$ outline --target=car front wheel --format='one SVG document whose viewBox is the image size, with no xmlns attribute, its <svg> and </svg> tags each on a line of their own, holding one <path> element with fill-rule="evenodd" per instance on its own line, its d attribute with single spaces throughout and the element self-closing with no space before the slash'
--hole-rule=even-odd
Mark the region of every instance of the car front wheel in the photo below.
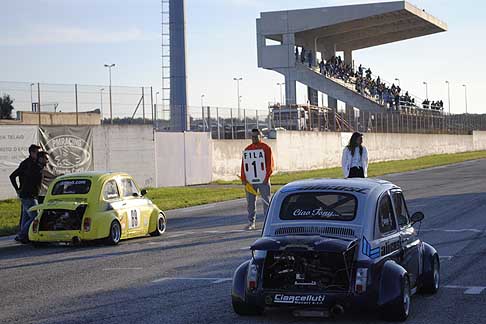
<svg viewBox="0 0 486 324">
<path fill-rule="evenodd" d="M 432 264 L 432 268 L 430 272 L 425 274 L 423 283 L 422 284 L 421 292 L 431 294 L 435 294 L 439 290 L 440 284 L 440 266 L 439 259 L 437 255 L 436 255 L 434 256 L 433 257 Z"/>
<path fill-rule="evenodd" d="M 163 234 L 166 231 L 167 221 L 165 214 L 161 212 L 157 217 L 156 228 L 152 233 L 149 234 L 152 236 L 159 236 Z"/>
<path fill-rule="evenodd" d="M 115 220 L 111 223 L 110 228 L 109 236 L 107 237 L 106 242 L 110 245 L 117 245 L 119 242 L 121 238 L 121 227 L 119 222 Z"/>
<path fill-rule="evenodd" d="M 239 299 L 233 298 L 232 301 L 232 305 L 234 310 L 236 314 L 243 316 L 255 316 L 262 315 L 263 313 L 263 308 L 250 304 L 243 302 Z"/>
</svg>

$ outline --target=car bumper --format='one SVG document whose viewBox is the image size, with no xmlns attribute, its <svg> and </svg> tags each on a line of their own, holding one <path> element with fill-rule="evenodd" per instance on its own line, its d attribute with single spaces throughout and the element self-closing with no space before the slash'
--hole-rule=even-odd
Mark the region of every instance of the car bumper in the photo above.
<svg viewBox="0 0 486 324">
<path fill-rule="evenodd" d="M 306 293 L 301 291 L 276 291 L 266 290 L 264 291 L 259 291 L 254 294 L 248 294 L 247 297 L 249 302 L 264 307 L 273 307 L 294 309 L 307 308 L 316 308 L 329 309 L 337 305 L 341 306 L 347 310 L 356 310 L 371 309 L 376 307 L 377 296 L 372 292 L 367 292 L 359 295 L 351 293 L 329 292 L 331 293 L 321 292 Z"/>
<path fill-rule="evenodd" d="M 97 237 L 94 233 L 89 233 L 78 230 L 73 230 L 69 231 L 41 231 L 37 233 L 30 231 L 29 236 L 29 240 L 33 242 L 51 243 L 62 242 L 71 242 L 74 240 L 78 240 L 85 241 L 92 240 L 101 239 L 101 237 Z"/>
</svg>

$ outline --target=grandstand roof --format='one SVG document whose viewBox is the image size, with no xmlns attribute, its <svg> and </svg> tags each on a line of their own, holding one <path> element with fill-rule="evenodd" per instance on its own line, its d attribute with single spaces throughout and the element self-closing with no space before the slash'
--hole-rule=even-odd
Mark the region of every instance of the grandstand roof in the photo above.
<svg viewBox="0 0 486 324">
<path fill-rule="evenodd" d="M 328 46 L 335 46 L 336 51 L 361 49 L 446 31 L 448 25 L 423 10 L 405 1 L 391 2 L 319 8 L 271 12 L 263 12 L 259 20 L 261 33 L 271 40 L 282 41 L 283 34 L 290 33 L 295 33 L 295 44 L 302 46 L 318 43 Z"/>
</svg>

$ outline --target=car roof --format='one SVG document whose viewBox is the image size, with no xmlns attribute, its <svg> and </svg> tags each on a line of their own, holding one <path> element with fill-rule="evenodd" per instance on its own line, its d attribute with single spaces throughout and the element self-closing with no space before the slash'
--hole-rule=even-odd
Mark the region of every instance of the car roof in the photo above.
<svg viewBox="0 0 486 324">
<path fill-rule="evenodd" d="M 109 178 L 115 177 L 118 176 L 126 176 L 130 177 L 127 173 L 119 172 L 113 172 L 93 171 L 90 171 L 86 172 L 74 173 L 66 174 L 55 179 L 58 180 L 68 179 L 83 178 L 88 178 L 94 181 L 103 181 Z"/>
<path fill-rule="evenodd" d="M 368 192 L 381 188 L 384 190 L 397 186 L 388 181 L 379 179 L 370 179 L 368 178 L 364 179 L 360 178 L 346 179 L 329 179 L 326 178 L 322 179 L 311 179 L 296 181 L 286 185 L 280 190 L 283 192 L 287 192 L 307 190 L 320 190 L 343 191 L 350 191 L 344 188 L 350 188 L 367 191 Z"/>
</svg>

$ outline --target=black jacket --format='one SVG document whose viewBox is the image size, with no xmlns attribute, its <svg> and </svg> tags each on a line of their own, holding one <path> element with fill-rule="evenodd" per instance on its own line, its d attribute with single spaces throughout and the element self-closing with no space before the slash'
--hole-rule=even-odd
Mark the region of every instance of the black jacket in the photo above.
<svg viewBox="0 0 486 324">
<path fill-rule="evenodd" d="M 20 198 L 36 198 L 39 194 L 41 186 L 42 180 L 42 171 L 43 169 L 36 161 L 29 157 L 20 163 L 19 167 L 10 175 L 10 179 L 13 186 L 18 193 Z M 17 183 L 16 178 L 19 177 L 20 187 Z"/>
</svg>

